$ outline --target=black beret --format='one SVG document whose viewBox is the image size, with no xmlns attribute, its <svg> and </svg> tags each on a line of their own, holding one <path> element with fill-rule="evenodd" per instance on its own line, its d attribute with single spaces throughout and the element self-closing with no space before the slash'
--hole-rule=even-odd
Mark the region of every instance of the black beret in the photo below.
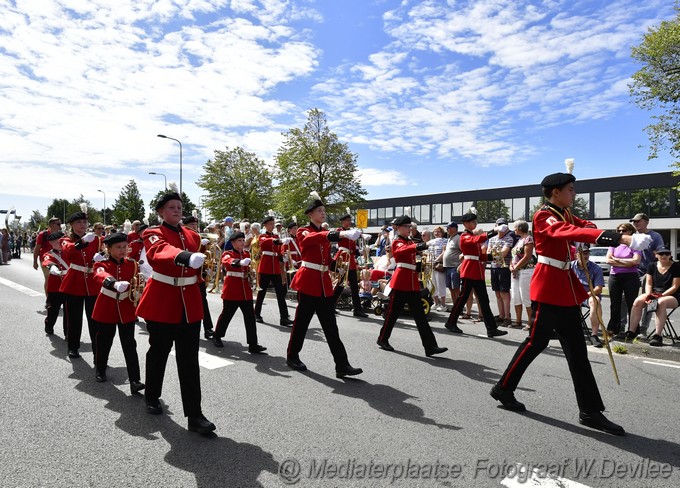
<svg viewBox="0 0 680 488">
<path fill-rule="evenodd" d="M 410 217 L 406 215 L 405 215 L 398 217 L 393 221 L 393 225 L 398 226 L 405 225 L 409 225 L 413 222 L 412 221 Z"/>
<path fill-rule="evenodd" d="M 141 237 L 142 232 L 148 228 L 149 226 L 147 224 L 143 224 L 139 227 L 138 232 L 138 233 Z"/>
<path fill-rule="evenodd" d="M 51 233 L 46 237 L 47 241 L 51 241 L 60 239 L 60 238 L 64 237 L 64 233 L 61 231 L 56 231 L 58 232 Z"/>
<path fill-rule="evenodd" d="M 292 221 L 287 225 L 287 229 L 292 229 L 294 227 L 298 226 L 298 223 L 294 221 Z"/>
<path fill-rule="evenodd" d="M 88 219 L 87 214 L 81 211 L 73 214 L 68 218 L 67 223 L 71 223 L 77 220 L 86 220 Z"/>
<path fill-rule="evenodd" d="M 126 234 L 122 233 L 112 233 L 108 235 L 103 239 L 104 244 L 109 245 L 111 245 L 122 242 L 127 242 L 127 238 Z"/>
<path fill-rule="evenodd" d="M 167 192 L 158 200 L 156 204 L 155 209 L 157 211 L 163 207 L 166 203 L 172 200 L 177 200 L 182 201 L 182 200 L 179 194 L 175 192 L 171 191 L 170 191 L 168 192 Z"/>
<path fill-rule="evenodd" d="M 462 216 L 461 221 L 464 222 L 476 221 L 477 219 L 477 215 L 473 213 L 469 212 Z"/>
<path fill-rule="evenodd" d="M 197 217 L 196 217 L 192 215 L 190 216 L 184 217 L 182 221 L 183 223 L 184 224 L 197 223 L 198 221 Z"/>
<path fill-rule="evenodd" d="M 275 221 L 275 218 L 272 216 L 266 216 L 261 222 L 262 226 L 263 225 L 269 222 Z"/>
<path fill-rule="evenodd" d="M 229 241 L 231 241 L 242 238 L 245 239 L 245 234 L 242 232 L 238 231 L 236 232 L 235 232 L 230 236 Z"/>
<path fill-rule="evenodd" d="M 574 182 L 576 179 L 572 174 L 568 173 L 555 173 L 547 176 L 541 181 L 541 186 L 545 188 L 558 188 L 570 183 Z"/>
<path fill-rule="evenodd" d="M 308 214 L 315 210 L 315 209 L 319 207 L 324 206 L 324 203 L 320 200 L 316 199 L 318 200 L 313 200 L 306 208 L 304 212 L 306 214 Z"/>
<path fill-rule="evenodd" d="M 339 221 L 343 221 L 349 219 L 351 220 L 352 218 L 350 214 L 343 214 L 339 219 Z"/>
</svg>

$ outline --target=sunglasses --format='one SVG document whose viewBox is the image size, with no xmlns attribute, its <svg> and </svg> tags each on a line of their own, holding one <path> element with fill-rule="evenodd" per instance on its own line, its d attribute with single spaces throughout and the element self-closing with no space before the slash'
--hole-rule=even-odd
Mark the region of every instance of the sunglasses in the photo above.
<svg viewBox="0 0 680 488">
<path fill-rule="evenodd" d="M 660 253 L 656 253 L 660 256 L 671 256 L 671 253 L 669 252 L 664 252 Z"/>
</svg>

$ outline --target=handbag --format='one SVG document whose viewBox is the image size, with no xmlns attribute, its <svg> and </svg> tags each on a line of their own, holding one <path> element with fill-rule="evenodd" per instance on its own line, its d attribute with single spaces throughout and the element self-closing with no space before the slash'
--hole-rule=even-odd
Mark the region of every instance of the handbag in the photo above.
<svg viewBox="0 0 680 488">
<path fill-rule="evenodd" d="M 434 270 L 438 272 L 444 272 L 444 268 L 443 263 L 439 262 L 436 262 L 434 266 Z"/>
</svg>

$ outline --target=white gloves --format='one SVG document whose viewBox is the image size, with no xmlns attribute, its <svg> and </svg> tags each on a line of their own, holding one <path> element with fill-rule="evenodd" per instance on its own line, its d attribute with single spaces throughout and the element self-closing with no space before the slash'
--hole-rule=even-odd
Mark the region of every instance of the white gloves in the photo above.
<svg viewBox="0 0 680 488">
<path fill-rule="evenodd" d="M 60 275 L 60 271 L 58 267 L 59 266 L 53 265 L 49 267 L 49 274 L 53 275 L 58 276 Z"/>
<path fill-rule="evenodd" d="M 638 250 L 638 251 L 647 249 L 652 243 L 652 239 L 649 235 L 645 234 L 636 233 L 631 236 L 631 243 L 629 247 L 633 250 Z"/>
<path fill-rule="evenodd" d="M 298 262 L 296 260 L 292 259 L 291 262 L 292 260 L 292 266 L 295 268 L 299 267 L 298 266 Z"/>
<path fill-rule="evenodd" d="M 210 241 L 208 240 L 210 239 L 205 238 L 201 239 L 201 241 L 202 246 L 203 245 L 207 245 Z"/>
<path fill-rule="evenodd" d="M 507 224 L 502 224 L 497 226 L 493 229 L 499 233 L 504 233 L 508 232 L 509 228 Z"/>
<path fill-rule="evenodd" d="M 202 253 L 194 253 L 190 256 L 189 261 L 189 266 L 192 268 L 196 269 L 200 268 L 203 264 L 206 258 L 206 255 Z"/>
<path fill-rule="evenodd" d="M 113 288 L 119 293 L 125 292 L 129 287 L 130 283 L 127 281 L 117 281 L 113 284 Z"/>
<path fill-rule="evenodd" d="M 103 254 L 99 253 L 98 253 L 94 255 L 93 260 L 94 262 L 98 262 L 103 261 L 107 259 L 107 256 Z"/>
<path fill-rule="evenodd" d="M 285 237 L 280 239 L 281 245 L 287 245 L 291 243 L 292 242 L 292 238 L 288 237 Z"/>
<path fill-rule="evenodd" d="M 346 230 L 340 231 L 339 235 L 340 235 L 341 238 L 345 238 L 350 240 L 355 241 L 361 236 L 361 231 L 357 229 L 352 229 L 354 230 Z"/>
<path fill-rule="evenodd" d="M 249 266 L 249 265 L 251 262 L 251 258 L 245 258 L 240 260 L 240 265 L 246 267 L 244 266 Z"/>
<path fill-rule="evenodd" d="M 371 234 L 361 234 L 362 239 L 364 239 L 368 244 L 372 238 Z"/>
<path fill-rule="evenodd" d="M 87 232 L 81 239 L 82 241 L 87 243 L 92 242 L 95 238 L 95 234 L 91 232 Z"/>
</svg>

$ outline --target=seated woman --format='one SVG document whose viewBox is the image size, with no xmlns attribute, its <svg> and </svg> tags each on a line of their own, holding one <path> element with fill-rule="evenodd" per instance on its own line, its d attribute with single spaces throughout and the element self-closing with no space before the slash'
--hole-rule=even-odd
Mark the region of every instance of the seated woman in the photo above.
<svg viewBox="0 0 680 488">
<path fill-rule="evenodd" d="M 638 328 L 643 309 L 654 310 L 656 319 L 656 330 L 649 345 L 658 347 L 663 345 L 662 333 L 665 325 L 668 309 L 676 308 L 680 302 L 680 264 L 673 262 L 670 250 L 665 247 L 660 247 L 654 252 L 658 260 L 649 265 L 646 276 L 645 293 L 637 297 L 633 305 L 631 312 L 630 328 L 626 335 L 626 340 L 633 340 L 638 334 Z"/>
</svg>

